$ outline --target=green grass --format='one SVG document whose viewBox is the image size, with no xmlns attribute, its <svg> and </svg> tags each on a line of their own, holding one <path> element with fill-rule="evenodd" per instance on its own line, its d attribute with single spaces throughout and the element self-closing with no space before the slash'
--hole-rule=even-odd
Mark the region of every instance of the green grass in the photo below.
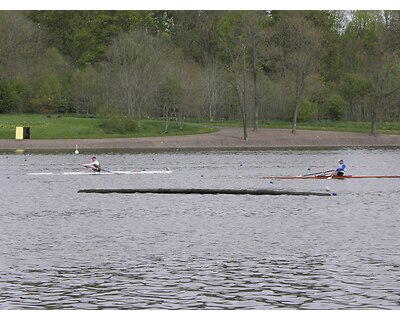
<svg viewBox="0 0 400 320">
<path fill-rule="evenodd" d="M 161 120 L 141 120 L 141 130 L 133 133 L 119 134 L 106 134 L 101 127 L 98 119 L 94 118 L 67 116 L 58 117 L 54 116 L 48 117 L 44 115 L 26 114 L 20 114 L 18 115 L 0 115 L 0 139 L 15 139 L 15 127 L 19 126 L 30 127 L 30 139 L 73 139 L 96 138 L 146 137 L 157 136 L 183 135 L 215 132 L 216 129 L 196 124 L 186 123 L 183 130 L 178 130 L 172 120 L 169 126 L 170 131 L 166 134 L 163 133 L 163 124 Z"/>
<path fill-rule="evenodd" d="M 202 122 L 198 123 L 186 122 L 183 130 L 177 130 L 174 120 L 170 122 L 168 134 L 163 134 L 163 124 L 161 120 L 147 119 L 141 121 L 141 128 L 138 132 L 123 134 L 108 134 L 104 132 L 100 126 L 99 120 L 95 118 L 73 116 L 71 115 L 58 117 L 54 116 L 48 117 L 44 115 L 29 114 L 8 115 L 0 115 L 0 139 L 15 139 L 15 127 L 18 126 L 30 127 L 30 139 L 66 139 L 103 138 L 142 137 L 184 135 L 216 132 L 215 127 L 221 126 L 228 127 L 242 127 L 241 121 Z M 297 129 L 340 131 L 351 132 L 370 133 L 370 123 L 366 122 L 324 121 L 317 122 L 298 122 Z M 400 122 L 382 122 L 377 124 L 378 133 L 385 134 L 400 134 Z M 291 129 L 291 123 L 280 121 L 259 121 L 259 128 L 278 128 Z M 249 129 L 253 128 L 249 121 Z"/>
<path fill-rule="evenodd" d="M 297 129 L 302 130 L 340 131 L 345 132 L 370 133 L 371 129 L 371 124 L 368 122 L 337 121 L 336 121 L 317 121 L 313 122 L 297 122 Z M 400 122 L 379 122 L 377 125 L 377 132 L 383 134 L 400 134 Z M 259 128 L 270 128 L 291 129 L 291 122 L 272 120 L 274 121 L 259 121 Z M 202 125 L 228 127 L 241 127 L 242 123 L 239 121 L 216 121 L 214 122 L 202 122 Z M 252 123 L 248 122 L 248 128 L 252 128 Z"/>
<path fill-rule="evenodd" d="M 318 122 L 311 122 L 301 123 L 297 125 L 297 129 L 317 130 L 342 131 L 346 132 L 367 133 L 371 132 L 371 122 L 361 122 L 339 121 L 320 121 Z M 381 122 L 377 124 L 377 132 L 383 134 L 400 134 L 400 122 Z"/>
</svg>

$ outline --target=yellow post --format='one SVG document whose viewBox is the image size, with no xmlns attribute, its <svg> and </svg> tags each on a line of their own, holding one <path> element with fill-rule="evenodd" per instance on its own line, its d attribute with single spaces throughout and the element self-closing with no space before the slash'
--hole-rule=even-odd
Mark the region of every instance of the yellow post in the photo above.
<svg viewBox="0 0 400 320">
<path fill-rule="evenodd" d="M 16 134 L 15 139 L 18 140 L 22 140 L 24 137 L 24 131 L 23 129 L 25 128 L 21 127 L 16 127 Z"/>
</svg>

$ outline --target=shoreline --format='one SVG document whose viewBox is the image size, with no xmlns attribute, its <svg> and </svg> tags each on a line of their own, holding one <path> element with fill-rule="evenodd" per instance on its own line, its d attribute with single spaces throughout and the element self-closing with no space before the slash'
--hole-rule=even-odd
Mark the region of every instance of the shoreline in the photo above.
<svg viewBox="0 0 400 320">
<path fill-rule="evenodd" d="M 0 151 L 8 151 L 57 150 L 74 150 L 77 144 L 79 150 L 121 150 L 126 149 L 134 151 L 157 150 L 252 150 L 284 148 L 329 148 L 352 147 L 400 147 L 400 135 L 380 134 L 374 137 L 369 134 L 330 131 L 298 130 L 293 135 L 289 129 L 269 129 L 261 128 L 256 131 L 248 130 L 248 141 L 243 140 L 243 128 L 219 128 L 218 132 L 203 134 L 179 136 L 167 136 L 136 138 L 90 139 L 61 139 L 53 140 L 49 139 L 43 140 L 28 139 L 24 140 L 0 139 Z"/>
</svg>

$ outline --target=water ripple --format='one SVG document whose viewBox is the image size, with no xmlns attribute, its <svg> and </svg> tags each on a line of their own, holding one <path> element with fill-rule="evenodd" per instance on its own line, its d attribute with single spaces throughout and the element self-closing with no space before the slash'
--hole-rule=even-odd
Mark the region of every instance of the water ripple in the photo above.
<svg viewBox="0 0 400 320">
<path fill-rule="evenodd" d="M 270 151 L 272 152 L 173 154 L 156 155 L 164 167 L 174 163 L 176 174 L 159 177 L 76 177 L 25 177 L 26 162 L 20 157 L 3 158 L 0 154 L 0 171 L 13 164 L 9 179 L 2 182 L 2 207 L 0 211 L 0 309 L 296 309 L 400 309 L 400 262 L 398 230 L 400 226 L 398 186 L 395 182 L 368 184 L 355 181 L 302 181 L 276 182 L 267 186 L 273 188 L 318 191 L 324 190 L 327 185 L 339 193 L 339 197 L 319 197 L 203 195 L 83 195 L 76 192 L 80 188 L 103 187 L 202 187 L 265 188 L 265 181 L 256 177 L 265 174 L 275 174 L 283 168 L 293 174 L 300 173 L 307 158 L 327 167 L 332 152 L 302 151 Z M 342 157 L 353 159 L 353 170 L 368 170 L 361 163 L 385 162 L 389 171 L 395 172 L 399 152 L 385 151 L 346 150 Z M 76 161 L 75 155 L 33 156 L 28 159 L 36 170 L 44 171 L 53 162 L 67 167 Z M 146 154 L 120 156 L 102 155 L 103 160 L 127 170 L 133 162 L 137 167 L 150 165 Z"/>
</svg>

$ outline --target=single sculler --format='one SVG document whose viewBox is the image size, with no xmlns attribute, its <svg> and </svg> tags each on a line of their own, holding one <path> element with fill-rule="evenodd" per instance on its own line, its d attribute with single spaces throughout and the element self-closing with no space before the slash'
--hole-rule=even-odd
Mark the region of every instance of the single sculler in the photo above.
<svg viewBox="0 0 400 320">
<path fill-rule="evenodd" d="M 91 159 L 91 162 L 87 164 L 83 164 L 81 165 L 87 168 L 93 172 L 101 172 L 101 167 L 99 162 L 95 156 L 94 155 Z"/>
</svg>

